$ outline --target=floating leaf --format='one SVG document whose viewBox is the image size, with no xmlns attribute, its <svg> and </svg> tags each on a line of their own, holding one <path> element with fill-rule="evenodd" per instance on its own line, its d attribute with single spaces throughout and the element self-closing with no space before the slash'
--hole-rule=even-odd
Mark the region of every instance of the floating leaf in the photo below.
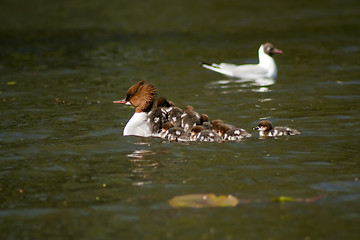
<svg viewBox="0 0 360 240">
<path fill-rule="evenodd" d="M 323 196 L 319 196 L 307 198 L 296 198 L 285 196 L 280 196 L 271 199 L 272 202 L 296 202 L 309 203 L 317 201 L 323 198 Z"/>
<path fill-rule="evenodd" d="M 294 198 L 285 196 L 280 196 L 278 197 L 272 198 L 272 200 L 270 201 L 275 202 L 295 202 L 296 200 Z"/>
<path fill-rule="evenodd" d="M 235 197 L 231 195 L 224 195 L 216 196 L 215 194 L 211 193 L 209 194 L 193 194 L 173 197 L 173 198 L 169 200 L 169 203 L 171 207 L 178 208 L 184 207 L 193 208 L 215 207 L 232 207 L 236 206 L 239 202 L 239 200 Z"/>
<path fill-rule="evenodd" d="M 10 81 L 8 82 L 7 83 L 8 86 L 16 85 L 18 83 L 15 81 Z"/>
</svg>

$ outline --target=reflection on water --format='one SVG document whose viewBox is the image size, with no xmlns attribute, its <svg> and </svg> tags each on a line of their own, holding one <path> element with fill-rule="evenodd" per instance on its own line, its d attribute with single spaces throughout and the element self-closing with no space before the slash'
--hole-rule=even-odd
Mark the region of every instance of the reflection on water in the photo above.
<svg viewBox="0 0 360 240">
<path fill-rule="evenodd" d="M 132 185 L 137 186 L 141 186 L 150 184 L 154 183 L 153 182 L 154 173 L 156 176 L 156 169 L 160 167 L 162 163 L 158 160 L 151 159 L 147 158 L 148 156 L 156 154 L 156 152 L 151 150 L 148 150 L 142 149 L 140 150 L 136 150 L 132 153 L 127 155 L 130 159 L 130 160 L 133 164 L 132 170 L 131 171 Z"/>
<path fill-rule="evenodd" d="M 136 150 L 132 153 L 127 155 L 128 157 L 138 159 L 142 159 L 148 155 L 151 155 L 156 153 L 150 150 Z"/>
<path fill-rule="evenodd" d="M 233 79 L 223 80 L 213 81 L 208 84 L 207 83 L 207 88 L 212 89 L 220 89 L 222 94 L 232 93 L 237 92 L 244 92 L 248 91 L 259 92 L 269 92 L 270 90 L 270 86 L 275 84 L 275 80 L 274 79 L 266 78 L 261 78 L 257 79 Z"/>
</svg>

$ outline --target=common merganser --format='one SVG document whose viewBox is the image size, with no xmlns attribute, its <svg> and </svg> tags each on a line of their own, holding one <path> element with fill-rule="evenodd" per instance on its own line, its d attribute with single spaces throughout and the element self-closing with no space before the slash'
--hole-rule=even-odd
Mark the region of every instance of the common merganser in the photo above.
<svg viewBox="0 0 360 240">
<path fill-rule="evenodd" d="M 173 127 L 180 127 L 181 125 L 181 117 L 183 114 L 183 110 L 177 107 L 173 106 L 168 110 L 168 115 L 170 123 L 171 123 L 175 126 Z"/>
<path fill-rule="evenodd" d="M 218 119 L 215 120 L 212 120 L 211 122 L 212 126 L 212 130 L 217 133 L 220 134 L 220 128 L 224 125 L 230 129 L 234 129 L 236 127 L 229 124 L 225 124 L 222 120 Z"/>
<path fill-rule="evenodd" d="M 206 129 L 202 126 L 200 125 L 191 128 L 191 133 L 190 140 L 193 141 L 213 142 L 221 142 L 222 140 L 220 136 L 216 133 L 210 130 L 204 130 Z"/>
<path fill-rule="evenodd" d="M 162 125 L 162 131 L 159 136 L 170 141 L 176 141 L 178 142 L 189 141 L 189 135 L 180 127 L 175 127 L 169 122 L 167 122 Z"/>
<path fill-rule="evenodd" d="M 184 130 L 185 132 L 189 132 L 191 129 L 193 127 L 201 124 L 200 116 L 201 115 L 196 112 L 195 112 L 193 107 L 188 105 L 184 108 L 184 112 L 182 116 L 181 117 L 181 126 Z"/>
<path fill-rule="evenodd" d="M 215 64 L 215 63 L 211 64 L 203 63 L 201 65 L 206 68 L 219 73 L 232 77 L 236 78 L 253 79 L 268 78 L 275 79 L 277 76 L 277 67 L 273 57 L 276 54 L 281 54 L 284 52 L 278 49 L 277 49 L 270 43 L 264 43 L 259 48 L 258 52 L 259 64 L 252 64 L 238 65 L 226 63 Z"/>
<path fill-rule="evenodd" d="M 153 103 L 156 98 L 156 90 L 155 86 L 150 83 L 146 83 L 145 81 L 139 81 L 139 82 L 130 87 L 127 91 L 126 98 L 118 101 L 114 101 L 113 103 L 132 105 L 135 107 L 135 112 L 124 128 L 123 135 L 126 136 L 132 135 L 137 136 L 148 137 L 152 135 L 152 133 L 148 125 L 147 118 L 148 120 L 148 114 L 152 107 Z"/>
<path fill-rule="evenodd" d="M 200 124 L 204 124 L 202 123 L 207 122 L 209 121 L 209 118 L 207 114 L 202 114 L 204 113 L 200 114 Z"/>
<path fill-rule="evenodd" d="M 163 121 L 164 119 L 163 123 L 167 122 L 168 121 L 176 127 L 180 127 L 181 125 L 181 117 L 184 111 L 179 108 L 174 106 L 174 103 L 171 101 L 167 101 L 166 98 L 162 97 L 159 97 L 156 102 L 156 104 L 157 108 L 161 108 L 165 114 L 166 111 L 166 120 L 164 117 Z"/>
<path fill-rule="evenodd" d="M 170 103 L 163 97 L 159 97 L 156 101 L 156 108 L 152 110 L 148 113 L 148 117 L 147 121 L 151 131 L 154 135 L 158 134 L 161 130 L 162 124 L 166 122 L 168 122 L 168 111 L 171 107 Z"/>
<path fill-rule="evenodd" d="M 263 120 L 259 122 L 259 124 L 255 127 L 252 129 L 260 131 L 259 132 L 259 136 L 262 137 L 273 137 L 291 135 L 297 135 L 302 133 L 298 131 L 299 130 L 288 128 L 290 127 L 273 127 L 272 123 L 268 120 Z"/>
<path fill-rule="evenodd" d="M 219 130 L 220 134 L 224 141 L 239 141 L 245 138 L 251 137 L 251 134 L 249 133 L 245 130 L 241 128 L 230 128 L 224 124 L 222 125 L 221 125 Z"/>
<path fill-rule="evenodd" d="M 208 130 L 212 131 L 212 124 L 209 122 L 203 122 L 201 126 L 202 126 L 206 129 L 204 130 Z"/>
<path fill-rule="evenodd" d="M 168 121 L 168 114 L 165 109 L 160 108 L 156 108 L 153 110 L 151 110 L 148 114 L 147 122 L 152 134 L 156 134 L 160 132 L 162 124 Z"/>
<path fill-rule="evenodd" d="M 158 99 L 157 97 L 156 103 L 156 107 L 163 108 L 167 110 L 170 109 L 173 105 L 173 103 L 168 101 L 167 100 L 167 99 L 163 97 L 159 97 Z"/>
</svg>

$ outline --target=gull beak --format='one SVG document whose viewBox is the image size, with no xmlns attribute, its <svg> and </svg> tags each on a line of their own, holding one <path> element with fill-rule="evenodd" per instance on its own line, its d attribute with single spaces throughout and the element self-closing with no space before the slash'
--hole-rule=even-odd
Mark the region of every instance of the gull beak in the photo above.
<svg viewBox="0 0 360 240">
<path fill-rule="evenodd" d="M 273 54 L 282 54 L 285 53 L 281 50 L 274 48 L 272 51 Z"/>
</svg>

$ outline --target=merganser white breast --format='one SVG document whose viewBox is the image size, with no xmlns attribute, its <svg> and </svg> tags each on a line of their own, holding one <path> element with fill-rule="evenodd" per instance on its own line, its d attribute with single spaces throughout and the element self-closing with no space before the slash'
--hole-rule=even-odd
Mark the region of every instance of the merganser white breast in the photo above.
<svg viewBox="0 0 360 240">
<path fill-rule="evenodd" d="M 277 49 L 270 43 L 265 43 L 260 46 L 258 52 L 259 64 L 252 64 L 238 65 L 226 63 L 215 64 L 215 63 L 211 64 L 203 63 L 201 65 L 206 68 L 219 73 L 226 75 L 230 77 L 238 78 L 251 79 L 268 78 L 275 79 L 277 76 L 277 67 L 273 57 L 276 54 L 281 54 L 284 52 L 278 49 Z"/>
<path fill-rule="evenodd" d="M 150 83 L 146 83 L 145 81 L 140 81 L 129 88 L 127 92 L 126 98 L 118 101 L 114 101 L 113 103 L 132 105 L 135 107 L 135 112 L 126 125 L 123 132 L 123 135 L 126 136 L 132 135 L 137 136 L 148 137 L 152 135 L 152 133 L 147 122 L 148 118 L 148 114 L 152 107 L 154 101 L 156 97 L 156 90 L 155 86 Z"/>
<path fill-rule="evenodd" d="M 124 129 L 123 134 L 124 136 L 128 136 L 132 135 L 137 136 L 148 137 L 152 135 L 152 132 L 149 127 L 148 124 L 147 119 L 148 121 L 148 115 L 146 112 L 142 112 L 138 113 L 136 111 L 126 125 Z"/>
<path fill-rule="evenodd" d="M 296 135 L 301 134 L 301 132 L 295 129 L 294 129 L 287 127 L 273 127 L 272 123 L 270 121 L 266 120 L 263 120 L 259 122 L 259 124 L 253 129 L 259 131 L 259 136 L 262 137 L 274 137 L 290 135 Z"/>
</svg>

